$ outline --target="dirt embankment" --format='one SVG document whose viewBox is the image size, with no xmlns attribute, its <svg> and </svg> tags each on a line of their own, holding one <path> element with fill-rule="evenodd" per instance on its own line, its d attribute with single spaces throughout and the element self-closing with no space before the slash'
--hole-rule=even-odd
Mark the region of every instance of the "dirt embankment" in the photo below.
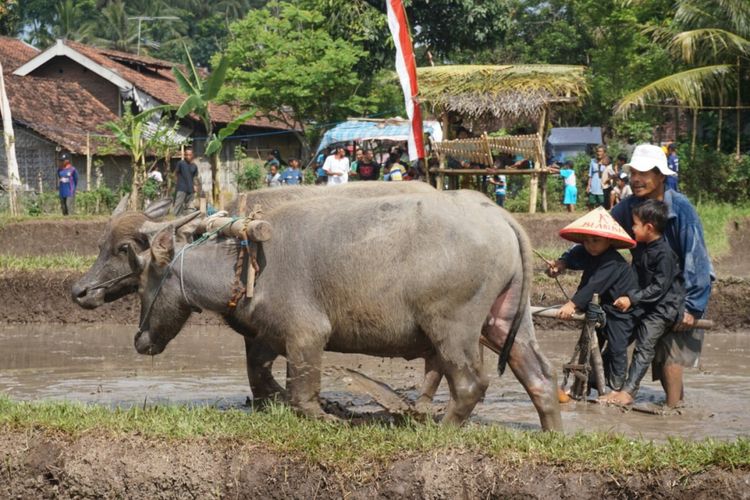
<svg viewBox="0 0 750 500">
<path fill-rule="evenodd" d="M 70 286 L 82 274 L 62 271 L 0 272 L 0 322 L 13 323 L 137 323 L 139 306 L 134 297 L 127 297 L 94 310 L 84 310 L 76 306 L 70 298 Z M 0 254 L 26 256 L 72 253 L 83 255 L 96 255 L 99 240 L 107 220 L 84 221 L 68 220 L 41 220 L 7 225 L 0 229 Z M 715 284 L 710 303 L 708 317 L 714 320 L 720 329 L 750 329 L 750 313 L 746 300 L 750 293 L 750 261 L 746 254 L 750 231 L 750 219 L 732 224 L 729 228 L 732 249 L 716 266 L 719 279 Z M 536 215 L 520 214 L 516 218 L 523 224 L 536 248 L 565 248 L 556 232 L 576 216 L 566 214 Z M 554 280 L 539 277 L 534 284 L 532 303 L 539 305 L 561 304 L 566 300 Z M 191 321 L 199 324 L 221 324 L 221 320 L 211 313 L 192 316 Z M 577 276 L 566 276 L 560 280 L 569 294 L 575 291 Z M 570 323 L 558 324 L 545 320 L 540 326 L 571 327 Z M 541 260 L 535 260 L 536 274 L 542 276 L 544 266 Z"/>
<path fill-rule="evenodd" d="M 609 472 L 569 471 L 560 466 L 508 463 L 490 457 L 457 451 L 413 455 L 396 460 L 389 465 L 369 464 L 355 474 L 288 456 L 241 441 L 200 439 L 168 441 L 136 436 L 118 436 L 86 434 L 76 438 L 37 431 L 3 429 L 0 435 L 0 459 L 3 465 L 0 475 L 0 498 L 211 498 L 215 497 L 250 498 L 491 498 L 506 497 L 539 498 L 632 498 L 639 497 L 712 499 L 721 498 L 747 498 L 750 472 L 713 469 L 695 474 L 686 474 L 671 469 L 650 473 L 615 474 Z"/>
</svg>

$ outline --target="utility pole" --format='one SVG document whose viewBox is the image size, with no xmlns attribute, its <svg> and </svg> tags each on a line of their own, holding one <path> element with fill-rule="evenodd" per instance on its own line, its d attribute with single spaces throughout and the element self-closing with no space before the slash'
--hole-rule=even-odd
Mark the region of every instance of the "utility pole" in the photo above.
<svg viewBox="0 0 750 500">
<path fill-rule="evenodd" d="M 175 16 L 135 16 L 131 17 L 128 17 L 128 20 L 137 20 L 138 22 L 137 55 L 140 55 L 141 40 L 142 26 L 142 21 L 168 20 L 180 20 L 180 18 Z"/>
</svg>

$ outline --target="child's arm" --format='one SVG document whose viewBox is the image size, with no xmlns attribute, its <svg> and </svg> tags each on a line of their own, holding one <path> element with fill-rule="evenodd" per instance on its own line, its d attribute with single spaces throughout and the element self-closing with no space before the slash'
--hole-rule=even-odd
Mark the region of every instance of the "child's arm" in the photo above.
<svg viewBox="0 0 750 500">
<path fill-rule="evenodd" d="M 622 271 L 619 265 L 628 266 L 624 263 L 619 263 L 615 260 L 611 260 L 603 263 L 597 268 L 589 279 L 587 283 L 579 288 L 571 300 L 579 310 L 586 311 L 588 306 L 592 299 L 594 293 L 605 294 L 616 282 L 622 278 Z"/>
</svg>

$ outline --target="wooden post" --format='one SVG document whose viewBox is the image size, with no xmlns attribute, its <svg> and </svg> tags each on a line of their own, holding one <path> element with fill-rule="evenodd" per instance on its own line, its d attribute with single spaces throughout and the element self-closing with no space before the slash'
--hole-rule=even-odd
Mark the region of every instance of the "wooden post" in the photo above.
<svg viewBox="0 0 750 500">
<path fill-rule="evenodd" d="M 529 207 L 529 213 L 532 214 L 536 213 L 537 198 L 539 179 L 539 175 L 536 171 L 531 175 L 530 182 Z M 536 168 L 533 169 L 536 170 Z"/>
<path fill-rule="evenodd" d="M 207 198 L 202 196 L 199 200 L 199 209 L 201 213 L 207 213 Z"/>
<path fill-rule="evenodd" d="M 91 176 L 92 160 L 90 138 L 90 132 L 86 132 L 86 137 L 86 190 L 91 192 Z"/>
<path fill-rule="evenodd" d="M 547 108 L 545 107 L 542 111 L 538 126 L 537 153 L 537 157 L 535 160 L 535 169 L 540 169 L 544 168 L 546 164 L 544 150 L 544 140 L 547 122 Z M 541 192 L 542 212 L 547 212 L 547 178 L 546 174 L 540 174 L 541 186 Z"/>
<path fill-rule="evenodd" d="M 37 172 L 38 191 L 41 196 L 43 193 L 43 181 L 41 173 L 42 172 Z"/>
<path fill-rule="evenodd" d="M 721 151 L 721 138 L 723 126 L 723 116 L 724 96 L 723 91 L 724 90 L 720 91 L 719 100 L 720 108 L 718 114 L 717 138 L 716 145 L 716 151 L 719 152 Z"/>
</svg>

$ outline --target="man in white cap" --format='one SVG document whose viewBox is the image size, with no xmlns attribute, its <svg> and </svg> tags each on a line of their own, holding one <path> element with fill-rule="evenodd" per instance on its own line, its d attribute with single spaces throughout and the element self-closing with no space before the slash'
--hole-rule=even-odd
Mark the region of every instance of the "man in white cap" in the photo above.
<svg viewBox="0 0 750 500">
<path fill-rule="evenodd" d="M 664 235 L 669 245 L 677 255 L 684 280 L 686 292 L 685 309 L 682 320 L 673 331 L 666 334 L 660 339 L 653 365 L 654 379 L 660 380 L 667 395 L 666 404 L 671 407 L 677 406 L 683 399 L 683 368 L 698 366 L 703 340 L 703 331 L 693 328 L 696 319 L 701 318 L 706 311 L 714 276 L 712 265 L 706 248 L 702 225 L 695 209 L 685 196 L 671 189 L 665 189 L 666 177 L 676 174 L 667 167 L 667 159 L 662 149 L 656 145 L 637 145 L 629 163 L 624 166 L 630 170 L 630 183 L 633 195 L 619 203 L 611 210 L 611 215 L 633 236 L 632 208 L 647 199 L 663 201 L 669 209 L 669 219 Z M 632 251 L 635 259 L 644 249 L 644 245 L 638 244 Z"/>
</svg>

